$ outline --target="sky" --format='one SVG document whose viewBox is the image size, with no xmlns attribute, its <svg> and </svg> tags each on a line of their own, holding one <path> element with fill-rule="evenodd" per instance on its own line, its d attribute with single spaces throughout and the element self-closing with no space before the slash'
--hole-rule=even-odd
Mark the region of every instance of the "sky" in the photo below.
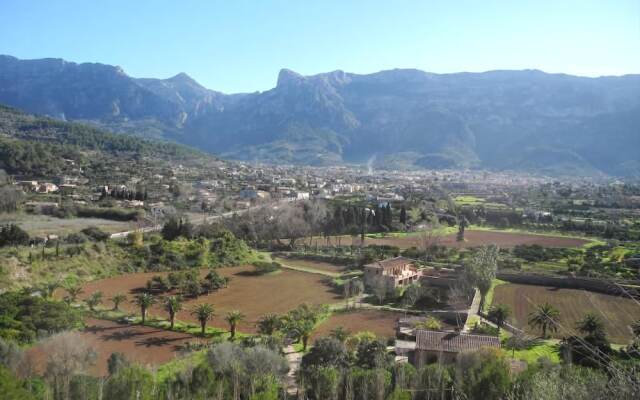
<svg viewBox="0 0 640 400">
<path fill-rule="evenodd" d="M 52 57 L 77 62 L 98 62 L 120 66 L 132 77 L 167 78 L 183 71 L 208 88 L 230 93 L 268 90 L 275 86 L 279 70 L 284 67 L 306 75 L 341 69 L 348 72 L 367 73 L 396 68 L 415 68 L 435 73 L 476 72 L 499 69 L 531 69 L 587 76 L 620 75 L 640 72 L 640 0 L 469 1 L 389 0 L 303 0 L 274 1 L 262 0 L 193 1 L 129 0 L 125 1 L 49 0 L 0 0 L 0 53 L 26 59 Z"/>
</svg>

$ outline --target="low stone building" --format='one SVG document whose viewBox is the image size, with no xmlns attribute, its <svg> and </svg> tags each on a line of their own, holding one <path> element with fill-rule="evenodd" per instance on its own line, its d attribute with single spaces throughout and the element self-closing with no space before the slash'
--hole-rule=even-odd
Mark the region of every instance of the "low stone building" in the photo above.
<svg viewBox="0 0 640 400">
<path fill-rule="evenodd" d="M 413 260 L 403 257 L 397 257 L 371 263 L 364 266 L 364 279 L 365 285 L 373 285 L 379 279 L 383 279 L 386 283 L 389 291 L 399 287 L 407 286 L 416 282 L 420 279 L 421 273 L 415 266 Z"/>
<path fill-rule="evenodd" d="M 443 363 L 450 363 L 455 362 L 456 358 L 461 352 L 474 351 L 487 347 L 496 348 L 500 348 L 500 342 L 497 336 L 467 334 L 458 332 L 434 331 L 430 330 L 416 330 L 416 336 L 415 347 L 407 352 L 409 362 L 418 368 L 430 363 L 436 362 Z"/>
</svg>

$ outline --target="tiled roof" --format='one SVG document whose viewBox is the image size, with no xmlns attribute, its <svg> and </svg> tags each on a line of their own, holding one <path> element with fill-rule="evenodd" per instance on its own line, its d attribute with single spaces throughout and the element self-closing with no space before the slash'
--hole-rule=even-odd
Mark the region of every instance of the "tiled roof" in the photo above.
<svg viewBox="0 0 640 400">
<path fill-rule="evenodd" d="M 365 266 L 371 267 L 375 267 L 385 269 L 389 269 L 403 266 L 409 264 L 413 264 L 412 260 L 408 258 L 399 256 L 401 257 L 397 257 L 371 263 Z"/>
<path fill-rule="evenodd" d="M 454 332 L 446 332 L 426 330 L 416 330 L 416 349 L 434 351 L 455 352 L 459 352 L 471 350 L 477 350 L 483 347 L 493 347 L 500 348 L 500 343 L 498 337 L 492 336 L 466 334 Z"/>
</svg>

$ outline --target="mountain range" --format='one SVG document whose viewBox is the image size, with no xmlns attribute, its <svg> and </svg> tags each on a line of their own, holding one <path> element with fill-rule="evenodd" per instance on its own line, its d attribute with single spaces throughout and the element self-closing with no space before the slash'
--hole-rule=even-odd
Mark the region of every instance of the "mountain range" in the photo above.
<svg viewBox="0 0 640 400">
<path fill-rule="evenodd" d="M 169 79 L 132 78 L 119 67 L 92 63 L 79 64 L 58 59 L 21 60 L 10 56 L 0 56 L 0 103 L 58 119 L 88 122 L 113 131 L 172 140 L 229 158 L 318 165 L 371 161 L 387 167 L 464 168 L 508 169 L 554 174 L 640 176 L 640 75 L 632 75 L 592 78 L 546 73 L 536 70 L 438 74 L 409 69 L 398 69 L 363 75 L 337 71 L 310 76 L 303 76 L 287 69 L 280 70 L 275 88 L 263 92 L 226 94 L 205 88 L 183 72 Z"/>
</svg>

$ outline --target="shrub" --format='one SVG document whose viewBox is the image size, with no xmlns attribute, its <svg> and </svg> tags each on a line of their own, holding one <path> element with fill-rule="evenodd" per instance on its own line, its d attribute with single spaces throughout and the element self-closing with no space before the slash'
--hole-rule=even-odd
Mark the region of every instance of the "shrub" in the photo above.
<svg viewBox="0 0 640 400">
<path fill-rule="evenodd" d="M 81 231 L 82 233 L 96 241 L 103 241 L 107 240 L 110 236 L 109 234 L 94 226 L 93 226 L 85 228 Z"/>
<path fill-rule="evenodd" d="M 259 261 L 253 263 L 254 268 L 254 272 L 259 275 L 265 274 L 273 272 L 280 270 L 281 266 L 281 264 L 274 262 Z"/>
</svg>

